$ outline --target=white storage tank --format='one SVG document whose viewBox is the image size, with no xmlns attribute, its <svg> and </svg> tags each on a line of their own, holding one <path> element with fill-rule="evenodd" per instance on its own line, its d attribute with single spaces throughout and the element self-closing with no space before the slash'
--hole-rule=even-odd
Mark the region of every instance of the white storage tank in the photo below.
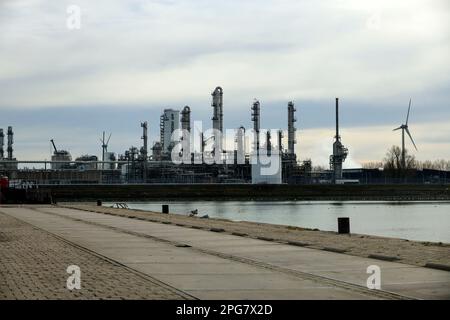
<svg viewBox="0 0 450 320">
<path fill-rule="evenodd" d="M 259 161 L 256 161 L 257 157 L 256 154 L 251 154 L 251 166 L 252 180 L 252 184 L 282 184 L 282 169 L 281 156 L 279 152 L 274 152 L 270 157 L 261 156 L 265 158 L 260 158 Z"/>
</svg>

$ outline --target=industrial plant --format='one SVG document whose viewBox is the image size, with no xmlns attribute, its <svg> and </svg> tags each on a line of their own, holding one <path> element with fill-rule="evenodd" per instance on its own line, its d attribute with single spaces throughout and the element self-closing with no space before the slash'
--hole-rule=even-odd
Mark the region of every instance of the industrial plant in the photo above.
<svg viewBox="0 0 450 320">
<path fill-rule="evenodd" d="M 339 99 L 336 97 L 335 112 L 336 120 L 334 142 L 330 149 L 330 166 L 328 170 L 313 170 L 311 160 L 299 161 L 296 152 L 296 107 L 293 101 L 287 102 L 286 113 L 287 126 L 285 130 L 281 128 L 275 131 L 261 129 L 262 104 L 256 98 L 248 111 L 253 123 L 253 128 L 237 127 L 231 140 L 224 132 L 224 90 L 217 86 L 212 93 L 212 125 L 211 134 L 197 131 L 191 120 L 191 107 L 185 106 L 182 110 L 164 109 L 159 120 L 159 140 L 150 147 L 148 134 L 149 126 L 147 121 L 141 123 L 142 133 L 142 144 L 140 148 L 132 146 L 127 150 L 117 153 L 107 150 L 112 135 L 104 132 L 101 138 L 101 159 L 94 155 L 82 155 L 74 159 L 69 151 L 59 147 L 53 138 L 49 137 L 54 151 L 50 161 L 28 161 L 15 159 L 13 155 L 14 132 L 11 126 L 7 128 L 7 140 L 6 157 L 4 152 L 5 138 L 4 130 L 0 128 L 0 175 L 8 177 L 10 183 L 19 186 L 78 184 L 197 184 L 216 183 L 239 184 L 378 184 L 391 182 L 382 171 L 375 169 L 343 169 L 343 165 L 350 151 L 343 145 L 340 133 L 339 116 Z M 411 107 L 410 101 L 406 123 L 395 130 L 402 130 L 402 163 L 405 167 L 405 131 L 416 147 L 408 128 L 409 115 Z M 433 181 L 436 173 L 423 171 L 421 177 L 417 174 L 412 179 L 424 182 Z M 287 132 L 287 147 L 283 145 L 284 131 Z M 40 168 L 29 168 L 38 164 Z"/>
</svg>

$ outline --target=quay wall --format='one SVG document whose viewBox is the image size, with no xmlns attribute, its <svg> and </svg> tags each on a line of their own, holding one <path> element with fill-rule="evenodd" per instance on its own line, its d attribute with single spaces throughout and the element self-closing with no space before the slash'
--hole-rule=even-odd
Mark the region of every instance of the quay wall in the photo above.
<svg viewBox="0 0 450 320">
<path fill-rule="evenodd" d="M 154 184 L 150 185 L 42 185 L 27 194 L 37 197 L 32 193 L 51 195 L 52 201 L 94 201 L 99 199 L 105 201 L 156 200 L 162 199 L 167 200 L 290 200 L 313 200 L 343 201 L 347 200 L 362 201 L 378 200 L 395 201 L 420 200 L 450 200 L 450 185 L 289 185 L 285 184 L 280 185 L 220 184 L 196 184 L 192 185 L 182 184 Z"/>
</svg>

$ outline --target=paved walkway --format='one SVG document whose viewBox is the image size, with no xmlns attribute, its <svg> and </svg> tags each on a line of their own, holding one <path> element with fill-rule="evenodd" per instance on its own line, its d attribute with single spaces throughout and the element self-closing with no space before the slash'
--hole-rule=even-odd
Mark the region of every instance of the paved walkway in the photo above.
<svg viewBox="0 0 450 320">
<path fill-rule="evenodd" d="M 270 238 L 277 242 L 298 242 L 309 248 L 323 250 L 332 248 L 343 252 L 347 254 L 366 258 L 374 255 L 397 260 L 396 262 L 423 267 L 430 264 L 439 265 L 450 271 L 450 244 L 425 242 L 358 234 L 345 235 L 334 232 L 313 230 L 298 227 L 243 221 L 235 221 L 213 218 L 205 219 L 179 214 L 164 214 L 139 210 L 121 209 L 77 203 L 79 204 L 66 204 L 66 207 L 127 217 L 139 218 L 154 222 L 168 222 L 202 229 L 221 228 L 228 233 L 246 234 L 250 237 L 255 238 L 261 237 Z"/>
<path fill-rule="evenodd" d="M 164 284 L 143 274 L 128 269 L 114 262 L 77 247 L 19 220 L 8 215 L 2 214 L 0 209 L 0 300 L 9 299 L 118 299 L 192 299 L 177 290 L 168 287 Z M 81 282 L 82 290 L 68 290 L 66 285 L 67 279 L 70 275 L 66 273 L 67 267 L 74 264 L 81 267 Z"/>
<path fill-rule="evenodd" d="M 72 243 L 95 252 L 142 274 L 147 275 L 198 299 L 395 299 L 408 297 L 423 299 L 450 299 L 450 272 L 328 252 L 220 233 L 120 217 L 110 216 L 72 209 L 53 207 L 30 207 L 12 208 L 0 207 L 0 211 L 57 235 Z M 382 291 L 368 290 L 365 286 L 368 275 L 366 271 L 369 265 L 377 265 L 381 268 L 382 284 Z M 87 277 L 95 268 L 85 270 L 82 265 L 82 274 Z M 76 261 L 71 264 L 83 263 Z"/>
</svg>

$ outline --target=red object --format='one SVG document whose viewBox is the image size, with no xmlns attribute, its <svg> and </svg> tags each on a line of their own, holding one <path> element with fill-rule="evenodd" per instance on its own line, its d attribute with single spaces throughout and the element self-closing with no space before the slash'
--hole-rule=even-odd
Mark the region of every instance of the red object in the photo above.
<svg viewBox="0 0 450 320">
<path fill-rule="evenodd" d="M 8 177 L 4 176 L 0 178 L 0 189 L 8 189 L 9 187 L 9 181 Z"/>
</svg>

